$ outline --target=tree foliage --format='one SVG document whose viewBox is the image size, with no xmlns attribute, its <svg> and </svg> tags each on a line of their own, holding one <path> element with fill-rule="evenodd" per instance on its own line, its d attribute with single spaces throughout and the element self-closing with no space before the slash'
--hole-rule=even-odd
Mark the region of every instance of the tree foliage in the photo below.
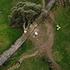
<svg viewBox="0 0 70 70">
<path fill-rule="evenodd" d="M 19 2 L 19 4 L 18 2 L 16 6 L 12 8 L 12 12 L 10 17 L 11 21 L 11 25 L 15 27 L 22 27 L 25 23 L 25 29 L 29 24 L 33 23 L 34 20 L 40 15 L 41 11 L 42 8 L 40 4 L 37 4 L 29 2 Z"/>
</svg>

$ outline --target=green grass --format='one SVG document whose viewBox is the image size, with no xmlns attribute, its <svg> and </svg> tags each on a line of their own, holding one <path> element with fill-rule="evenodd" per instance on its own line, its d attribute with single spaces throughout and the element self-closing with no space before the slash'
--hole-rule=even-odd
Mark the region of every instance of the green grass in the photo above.
<svg viewBox="0 0 70 70">
<path fill-rule="evenodd" d="M 57 12 L 56 23 L 58 24 L 62 27 L 61 28 L 59 31 L 55 31 L 56 34 L 55 39 L 54 50 L 53 54 L 54 52 L 54 57 L 58 64 L 60 64 L 60 65 L 62 68 L 62 70 L 69 70 L 70 68 L 70 11 L 69 13 L 70 10 L 67 8 L 68 9 L 64 8 L 61 8 L 57 9 L 57 10 L 56 14 Z"/>
<path fill-rule="evenodd" d="M 3 66 L 3 67 L 0 68 L 0 70 L 7 70 L 7 69 L 11 67 L 9 66 L 12 66 L 14 64 L 20 59 L 21 55 L 22 54 L 26 52 L 26 53 L 30 52 L 28 51 L 34 48 L 34 47 L 31 41 L 29 40 L 27 41 L 23 44 L 21 48 L 19 48 L 19 50 L 10 58 L 8 60 Z"/>
<path fill-rule="evenodd" d="M 40 57 L 33 57 L 27 60 L 24 60 L 20 67 L 21 68 L 16 69 L 19 70 L 49 70 L 48 65 L 47 63 L 43 61 Z"/>
<path fill-rule="evenodd" d="M 10 46 L 21 34 L 20 30 L 18 29 L 13 29 L 8 25 L 10 24 L 8 16 L 10 13 L 11 8 L 13 4 L 13 0 L 0 0 L 0 54 L 7 49 L 11 47 Z"/>
</svg>

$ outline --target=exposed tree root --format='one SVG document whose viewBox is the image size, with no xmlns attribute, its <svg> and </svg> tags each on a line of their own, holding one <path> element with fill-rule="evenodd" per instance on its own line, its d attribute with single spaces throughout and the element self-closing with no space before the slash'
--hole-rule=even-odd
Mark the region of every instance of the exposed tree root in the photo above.
<svg viewBox="0 0 70 70">
<path fill-rule="evenodd" d="M 25 54 L 27 55 L 22 54 L 23 56 L 19 59 L 17 63 L 8 69 L 9 70 L 14 70 L 20 67 L 21 63 L 25 60 L 29 58 L 36 57 L 34 56 L 38 55 L 39 51 L 35 51 L 34 53 L 30 54 Z"/>
</svg>

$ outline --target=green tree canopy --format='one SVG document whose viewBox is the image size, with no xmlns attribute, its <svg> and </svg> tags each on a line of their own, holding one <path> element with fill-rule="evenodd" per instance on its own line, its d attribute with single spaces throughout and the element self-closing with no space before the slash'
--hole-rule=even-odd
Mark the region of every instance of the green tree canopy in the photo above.
<svg viewBox="0 0 70 70">
<path fill-rule="evenodd" d="M 11 24 L 12 26 L 21 27 L 25 24 L 25 29 L 29 24 L 33 23 L 33 22 L 40 14 L 42 10 L 42 8 L 40 4 L 37 4 L 29 2 L 21 2 L 17 3 L 18 4 L 14 7 L 12 9 L 11 18 L 10 16 L 11 20 Z"/>
</svg>

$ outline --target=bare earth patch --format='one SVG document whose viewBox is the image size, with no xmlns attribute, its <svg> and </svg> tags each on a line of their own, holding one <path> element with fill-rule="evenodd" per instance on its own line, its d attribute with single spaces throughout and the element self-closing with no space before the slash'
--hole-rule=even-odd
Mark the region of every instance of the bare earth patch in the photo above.
<svg viewBox="0 0 70 70">
<path fill-rule="evenodd" d="M 45 55 L 46 56 L 51 60 L 52 64 L 51 68 L 52 66 L 52 69 L 57 70 L 61 70 L 59 66 L 55 61 L 53 57 L 52 49 L 54 41 L 54 32 L 53 23 L 51 22 L 49 21 L 51 20 L 47 21 L 46 21 L 42 23 L 35 29 L 33 34 L 30 36 L 30 40 L 35 44 L 35 47 L 36 45 L 38 49 L 39 47 L 39 51 L 41 55 Z M 36 37 L 34 33 L 37 32 L 38 32 L 38 35 Z"/>
</svg>

